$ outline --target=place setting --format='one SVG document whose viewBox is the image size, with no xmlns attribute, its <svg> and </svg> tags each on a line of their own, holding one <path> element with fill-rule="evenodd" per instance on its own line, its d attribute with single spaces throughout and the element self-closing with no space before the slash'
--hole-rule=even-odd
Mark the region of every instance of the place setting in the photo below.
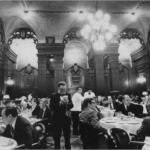
<svg viewBox="0 0 150 150">
<path fill-rule="evenodd" d="M 0 136 L 0 149 L 6 150 L 10 150 L 15 148 L 17 146 L 17 142 L 14 140 L 10 138 L 5 138 L 7 137 Z"/>
</svg>

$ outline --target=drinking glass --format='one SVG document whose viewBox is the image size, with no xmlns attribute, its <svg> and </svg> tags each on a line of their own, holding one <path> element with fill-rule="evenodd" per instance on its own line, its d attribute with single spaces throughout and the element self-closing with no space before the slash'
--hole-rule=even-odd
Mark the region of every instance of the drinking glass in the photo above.
<svg viewBox="0 0 150 150">
<path fill-rule="evenodd" d="M 128 116 L 132 118 L 136 117 L 134 116 L 136 115 L 131 112 L 128 112 Z"/>
<path fill-rule="evenodd" d="M 122 114 L 122 112 L 118 111 L 120 112 L 116 112 L 115 115 L 116 116 L 120 118 L 120 117 Z"/>
</svg>

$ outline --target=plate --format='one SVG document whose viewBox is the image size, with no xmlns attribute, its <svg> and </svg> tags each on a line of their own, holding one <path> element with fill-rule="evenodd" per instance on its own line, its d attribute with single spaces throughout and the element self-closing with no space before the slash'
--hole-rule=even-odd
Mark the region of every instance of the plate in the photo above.
<svg viewBox="0 0 150 150">
<path fill-rule="evenodd" d="M 122 124 L 127 123 L 123 121 L 118 121 L 117 123 Z"/>
<path fill-rule="evenodd" d="M 5 137 L 0 137 L 0 144 L 1 146 L 6 146 L 11 144 L 12 145 L 12 143 L 11 142 L 13 141 L 10 139 Z M 11 141 L 11 142 L 10 141 Z"/>
<path fill-rule="evenodd" d="M 132 124 L 139 124 L 139 122 L 135 121 L 129 121 L 125 123 Z"/>
<path fill-rule="evenodd" d="M 115 120 L 105 120 L 106 123 L 115 123 L 117 121 Z"/>
</svg>

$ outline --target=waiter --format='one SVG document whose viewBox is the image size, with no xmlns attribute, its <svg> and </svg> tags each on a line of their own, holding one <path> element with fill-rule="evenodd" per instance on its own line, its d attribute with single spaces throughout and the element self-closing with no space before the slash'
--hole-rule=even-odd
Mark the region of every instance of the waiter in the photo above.
<svg viewBox="0 0 150 150">
<path fill-rule="evenodd" d="M 71 100 L 71 95 L 68 93 L 66 93 L 66 83 L 63 81 L 62 81 L 58 83 L 58 92 L 52 94 L 51 97 L 50 107 L 52 111 L 53 115 L 52 116 L 53 136 L 55 144 L 55 149 L 60 149 L 60 141 L 62 129 L 64 134 L 65 140 L 65 148 L 67 149 L 71 149 L 70 140 L 70 132 L 71 118 L 71 114 L 70 109 L 73 108 L 73 104 Z"/>
</svg>

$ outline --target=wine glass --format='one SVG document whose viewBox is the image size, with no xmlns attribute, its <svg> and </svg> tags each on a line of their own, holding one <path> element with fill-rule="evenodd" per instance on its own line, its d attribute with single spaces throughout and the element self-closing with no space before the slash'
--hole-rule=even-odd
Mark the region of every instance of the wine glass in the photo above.
<svg viewBox="0 0 150 150">
<path fill-rule="evenodd" d="M 128 116 L 132 118 L 136 117 L 135 116 L 135 114 L 131 112 L 128 112 Z"/>
<path fill-rule="evenodd" d="M 115 115 L 116 116 L 120 118 L 120 117 L 122 114 L 122 112 L 118 111 L 120 112 L 116 112 Z"/>
</svg>

